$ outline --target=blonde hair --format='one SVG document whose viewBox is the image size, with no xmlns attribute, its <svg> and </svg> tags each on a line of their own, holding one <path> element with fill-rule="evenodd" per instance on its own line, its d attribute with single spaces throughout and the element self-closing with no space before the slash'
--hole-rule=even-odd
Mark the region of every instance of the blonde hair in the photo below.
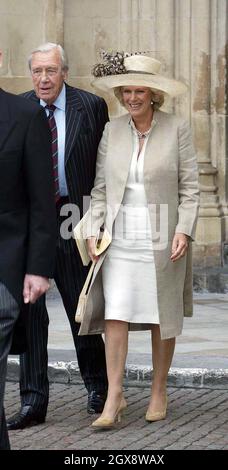
<svg viewBox="0 0 228 470">
<path fill-rule="evenodd" d="M 151 92 L 151 101 L 153 101 L 153 109 L 156 110 L 160 108 L 163 104 L 164 102 L 164 93 L 160 91 L 150 88 Z M 122 106 L 125 107 L 123 100 L 122 89 L 123 87 L 121 86 L 119 87 L 115 87 L 114 89 L 114 93 L 116 97 L 119 101 Z"/>
</svg>

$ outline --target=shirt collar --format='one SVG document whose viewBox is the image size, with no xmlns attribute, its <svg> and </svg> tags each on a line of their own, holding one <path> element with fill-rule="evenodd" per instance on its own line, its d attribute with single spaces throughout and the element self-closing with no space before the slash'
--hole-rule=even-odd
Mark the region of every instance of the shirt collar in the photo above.
<svg viewBox="0 0 228 470">
<path fill-rule="evenodd" d="M 57 106 L 55 107 L 63 111 L 65 111 L 66 105 L 66 88 L 65 83 L 64 83 L 61 91 L 57 98 L 54 102 L 53 105 Z M 40 99 L 40 105 L 44 107 L 48 104 L 44 101 L 45 100 Z"/>
</svg>

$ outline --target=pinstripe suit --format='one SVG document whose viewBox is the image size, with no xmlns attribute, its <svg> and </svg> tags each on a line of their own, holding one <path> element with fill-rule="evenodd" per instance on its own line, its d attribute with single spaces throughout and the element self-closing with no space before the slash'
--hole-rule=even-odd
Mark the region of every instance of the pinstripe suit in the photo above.
<svg viewBox="0 0 228 470">
<path fill-rule="evenodd" d="M 66 129 L 65 152 L 65 170 L 70 202 L 76 204 L 80 208 L 80 212 L 82 216 L 83 202 L 83 195 L 89 195 L 93 185 L 95 173 L 95 165 L 98 145 L 101 138 L 104 126 L 108 119 L 107 107 L 103 99 L 92 94 L 66 85 Z M 104 347 L 103 341 L 100 335 L 86 336 L 82 337 L 78 336 L 78 325 L 74 320 L 75 311 L 78 297 L 84 283 L 88 268 L 83 267 L 74 239 L 64 240 L 59 235 L 59 227 L 63 220 L 59 214 L 59 208 L 57 208 L 58 236 L 55 273 L 54 277 L 63 301 L 64 306 L 69 319 L 81 374 L 88 391 L 95 390 L 99 393 L 107 389 L 107 380 Z M 20 356 L 21 371 L 20 384 L 20 389 L 22 404 L 31 404 L 37 409 L 47 407 L 49 387 L 47 373 L 48 315 L 44 297 L 31 307 L 28 328 L 28 351 Z M 33 90 L 24 94 L 26 99 L 38 101 Z"/>
<path fill-rule="evenodd" d="M 1 326 L 0 357 L 0 450 L 5 449 L 9 449 L 10 447 L 6 426 L 5 415 L 3 405 L 3 401 L 7 368 L 7 357 L 9 353 L 10 348 L 12 339 L 12 334 L 14 326 L 19 314 L 19 307 L 17 303 L 4 284 L 0 282 L 0 322 Z"/>
</svg>

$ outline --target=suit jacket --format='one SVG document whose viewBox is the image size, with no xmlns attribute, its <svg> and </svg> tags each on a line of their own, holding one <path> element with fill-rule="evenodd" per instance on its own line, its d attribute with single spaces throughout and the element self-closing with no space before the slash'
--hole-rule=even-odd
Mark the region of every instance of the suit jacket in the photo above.
<svg viewBox="0 0 228 470">
<path fill-rule="evenodd" d="M 53 194 L 53 183 L 51 153 L 51 143 L 50 134 L 44 110 L 40 106 L 29 102 L 20 97 L 7 93 L 0 89 L 0 228 L 0 281 L 5 284 L 20 306 L 24 304 L 22 295 L 24 275 L 28 273 L 52 278 L 54 266 L 56 226 L 55 215 L 55 208 Z"/>
<path fill-rule="evenodd" d="M 174 337 L 181 333 L 183 322 L 183 316 L 192 316 L 192 295 L 191 242 L 186 256 L 174 263 L 170 259 L 172 242 L 175 232 L 184 233 L 194 239 L 199 201 L 198 174 L 196 158 L 188 124 L 181 118 L 157 110 L 154 114 L 155 125 L 149 136 L 145 152 L 144 167 L 144 184 L 151 224 L 157 285 L 157 293 L 161 334 L 162 339 Z M 129 122 L 130 116 L 128 114 L 112 120 L 107 124 L 100 144 L 98 153 L 95 184 L 92 193 L 91 207 L 85 221 L 84 233 L 85 237 L 96 236 L 98 230 L 103 224 L 110 234 L 112 234 L 113 224 L 123 199 L 133 151 L 132 132 Z M 102 285 L 101 267 L 105 257 L 106 253 L 99 258 L 96 265 L 93 278 L 89 290 L 86 313 L 82 322 L 79 334 L 93 334 L 102 332 L 104 325 L 104 301 Z M 159 224 L 160 208 L 168 210 L 161 226 Z M 149 329 L 147 325 L 140 325 L 135 329 Z"/>
<path fill-rule="evenodd" d="M 89 92 L 76 88 L 70 86 L 66 84 L 66 126 L 65 149 L 65 170 L 70 202 L 75 204 L 79 207 L 81 217 L 83 214 L 83 196 L 89 196 L 94 183 L 97 150 L 103 131 L 105 124 L 108 120 L 108 112 L 106 103 L 103 99 Z M 39 101 L 33 90 L 23 94 L 24 98 L 37 102 Z"/>
</svg>

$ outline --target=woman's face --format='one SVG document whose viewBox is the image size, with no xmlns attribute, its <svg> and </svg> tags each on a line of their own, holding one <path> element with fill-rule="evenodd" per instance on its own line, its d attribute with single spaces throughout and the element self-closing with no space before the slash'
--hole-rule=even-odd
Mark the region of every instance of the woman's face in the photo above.
<svg viewBox="0 0 228 470">
<path fill-rule="evenodd" d="M 152 93 L 149 87 L 130 86 L 122 86 L 122 93 L 123 103 L 129 113 L 131 114 L 132 118 L 136 118 L 147 117 L 151 114 L 152 110 L 151 104 L 152 98 Z"/>
</svg>

